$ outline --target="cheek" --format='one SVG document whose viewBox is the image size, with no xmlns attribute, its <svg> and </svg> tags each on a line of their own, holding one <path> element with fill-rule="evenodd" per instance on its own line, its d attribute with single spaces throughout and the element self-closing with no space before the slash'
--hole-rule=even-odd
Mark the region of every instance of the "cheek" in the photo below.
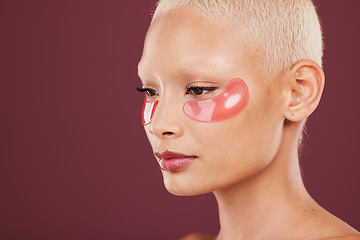
<svg viewBox="0 0 360 240">
<path fill-rule="evenodd" d="M 150 123 L 156 109 L 156 107 L 158 103 L 158 101 L 152 102 L 147 102 L 145 98 L 143 105 L 142 112 L 142 125 L 146 125 Z"/>
<path fill-rule="evenodd" d="M 183 109 L 186 115 L 193 119 L 197 121 L 204 122 L 214 122 L 226 120 L 234 117 L 238 114 L 244 109 L 247 104 L 249 98 L 249 94 L 248 89 L 244 81 L 240 79 L 232 79 L 227 85 L 223 93 L 213 98 L 204 100 L 190 101 L 185 104 Z"/>
</svg>

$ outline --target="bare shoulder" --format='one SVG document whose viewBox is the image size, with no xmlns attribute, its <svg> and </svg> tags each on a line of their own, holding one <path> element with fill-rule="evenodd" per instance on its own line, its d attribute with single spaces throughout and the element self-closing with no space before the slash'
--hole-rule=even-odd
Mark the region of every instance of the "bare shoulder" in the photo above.
<svg viewBox="0 0 360 240">
<path fill-rule="evenodd" d="M 337 217 L 327 211 L 320 206 L 316 205 L 303 212 L 304 214 L 302 218 L 294 222 L 290 223 L 289 228 L 285 228 L 286 234 L 281 237 L 281 239 L 291 239 L 288 237 L 292 236 L 292 239 L 306 239 L 329 240 L 360 240 L 360 233 L 355 229 L 351 226 Z"/>
<path fill-rule="evenodd" d="M 341 220 L 336 218 L 329 222 L 325 222 L 325 224 L 319 224 L 317 229 L 321 229 L 322 234 L 324 234 L 328 236 L 319 239 L 328 240 L 360 240 L 360 233 L 349 225 Z"/>
<path fill-rule="evenodd" d="M 179 239 L 180 240 L 215 240 L 216 238 L 216 236 L 214 235 L 199 233 L 193 233 L 188 235 L 187 235 Z"/>
<path fill-rule="evenodd" d="M 315 216 L 309 222 L 310 224 L 307 229 L 309 234 L 310 233 L 312 234 L 308 236 L 315 236 L 316 239 L 329 240 L 360 240 L 360 234 L 358 231 L 348 224 L 335 216 L 331 214 L 326 211 L 319 211 L 318 215 L 314 213 Z"/>
<path fill-rule="evenodd" d="M 325 240 L 360 240 L 360 234 L 352 234 L 354 235 L 350 235 L 344 236 L 336 237 L 324 239 Z"/>
</svg>

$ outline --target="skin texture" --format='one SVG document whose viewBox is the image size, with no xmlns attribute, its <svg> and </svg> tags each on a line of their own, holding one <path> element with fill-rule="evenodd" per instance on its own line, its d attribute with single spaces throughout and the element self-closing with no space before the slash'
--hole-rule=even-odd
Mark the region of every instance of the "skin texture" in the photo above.
<svg viewBox="0 0 360 240">
<path fill-rule="evenodd" d="M 200 100 L 190 101 L 185 104 L 183 109 L 186 115 L 195 120 L 203 122 L 210 122 L 223 121 L 231 118 L 237 115 L 246 107 L 248 99 L 248 91 L 246 85 L 242 80 L 238 79 L 231 79 L 226 86 L 224 92 L 212 98 L 204 100 Z"/>
<path fill-rule="evenodd" d="M 194 10 L 181 8 L 165 14 L 157 15 L 150 26 L 146 39 L 142 58 L 139 64 L 139 74 L 144 88 L 149 88 L 157 91 L 155 95 L 147 97 L 149 101 L 159 101 L 151 122 L 144 127 L 154 152 L 168 150 L 198 157 L 193 163 L 178 171 L 162 171 L 165 186 L 170 193 L 177 195 L 194 195 L 213 192 L 218 202 L 221 230 L 217 236 L 198 234 L 190 235 L 182 239 L 325 239 L 329 238 L 339 239 L 343 236 L 357 235 L 355 230 L 320 207 L 307 193 L 302 182 L 298 162 L 297 143 L 304 121 L 316 107 L 320 99 L 324 83 L 324 75 L 322 69 L 312 61 L 308 60 L 301 61 L 291 68 L 281 73 L 274 82 L 262 78 L 257 50 L 240 43 L 230 23 L 207 20 Z M 234 117 L 223 121 L 206 123 L 195 121 L 184 114 L 182 107 L 186 102 L 214 97 L 223 91 L 227 82 L 234 78 L 240 78 L 246 82 L 249 92 L 249 99 L 246 108 Z M 186 86 L 194 85 L 217 88 L 201 95 L 186 94 Z"/>
</svg>

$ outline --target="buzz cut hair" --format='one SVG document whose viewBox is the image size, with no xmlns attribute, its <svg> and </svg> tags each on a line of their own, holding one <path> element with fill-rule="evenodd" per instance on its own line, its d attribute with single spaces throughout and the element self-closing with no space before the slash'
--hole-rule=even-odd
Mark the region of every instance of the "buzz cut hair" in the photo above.
<svg viewBox="0 0 360 240">
<path fill-rule="evenodd" d="M 239 40 L 253 48 L 257 51 L 261 60 L 260 64 L 263 71 L 264 78 L 270 80 L 274 79 L 282 72 L 293 67 L 298 62 L 305 59 L 314 61 L 322 68 L 323 46 L 323 37 L 319 18 L 312 0 L 160 0 L 157 5 L 154 15 L 154 19 L 159 14 L 169 12 L 178 8 L 190 8 L 196 10 L 208 18 L 221 21 L 221 20 L 230 21 L 236 23 L 234 29 L 239 31 Z"/>
</svg>

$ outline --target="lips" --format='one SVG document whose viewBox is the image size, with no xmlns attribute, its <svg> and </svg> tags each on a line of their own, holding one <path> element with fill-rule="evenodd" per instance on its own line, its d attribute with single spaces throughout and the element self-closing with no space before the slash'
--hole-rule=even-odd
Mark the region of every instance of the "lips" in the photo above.
<svg viewBox="0 0 360 240">
<path fill-rule="evenodd" d="M 162 153 L 158 152 L 155 152 L 155 157 L 156 155 L 159 159 L 158 163 L 159 163 L 160 168 L 165 171 L 176 171 L 186 167 L 188 165 L 192 163 L 198 157 L 191 155 L 187 155 L 166 150 Z"/>
</svg>

